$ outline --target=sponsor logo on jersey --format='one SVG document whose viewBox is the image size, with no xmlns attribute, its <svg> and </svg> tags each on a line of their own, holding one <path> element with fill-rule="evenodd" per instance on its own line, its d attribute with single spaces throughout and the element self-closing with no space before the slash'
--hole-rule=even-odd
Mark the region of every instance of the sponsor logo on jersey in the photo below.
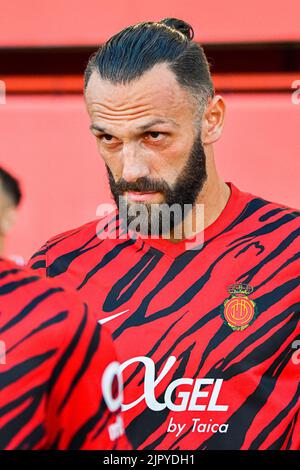
<svg viewBox="0 0 300 470">
<path fill-rule="evenodd" d="M 162 368 L 159 374 L 156 373 L 154 361 L 149 357 L 143 356 L 139 356 L 129 359 L 121 364 L 121 372 L 124 378 L 124 371 L 130 366 L 135 363 L 140 363 L 144 365 L 143 393 L 134 400 L 129 403 L 123 403 L 122 406 L 124 412 L 136 406 L 144 400 L 149 409 L 159 412 L 165 409 L 178 412 L 183 411 L 215 411 L 220 412 L 228 410 L 228 405 L 219 403 L 219 397 L 224 379 L 204 378 L 195 378 L 183 377 L 170 382 L 165 391 L 163 400 L 158 400 L 156 389 L 159 384 L 164 378 L 174 367 L 177 361 L 175 356 L 170 356 Z M 174 395 L 178 397 L 174 401 Z M 185 390 L 181 390 L 183 385 Z"/>
<path fill-rule="evenodd" d="M 216 418 L 216 411 L 221 413 L 220 418 L 223 419 L 222 412 L 228 411 L 229 405 L 222 403 L 221 394 L 223 383 L 223 379 L 207 378 L 198 378 L 184 377 L 172 380 L 166 385 L 163 395 L 157 388 L 164 378 L 169 374 L 174 374 L 174 366 L 176 366 L 177 360 L 175 356 L 170 356 L 158 373 L 156 369 L 154 361 L 149 357 L 145 356 L 138 356 L 130 359 L 121 364 L 121 372 L 127 376 L 127 369 L 134 364 L 143 365 L 144 373 L 142 390 L 135 399 L 123 399 L 122 410 L 125 412 L 133 408 L 143 401 L 150 410 L 156 412 L 160 412 L 166 409 L 176 412 L 197 412 L 197 417 L 187 416 L 183 415 L 184 423 L 177 413 L 170 417 L 166 429 L 166 433 L 173 433 L 176 438 L 182 435 L 189 428 L 191 428 L 191 433 L 227 433 L 229 425 L 228 423 L 219 423 L 210 417 L 208 423 L 199 418 L 198 412 L 212 412 Z"/>
<path fill-rule="evenodd" d="M 124 434 L 124 425 L 122 417 L 120 414 L 123 397 L 123 384 L 121 374 L 120 366 L 119 362 L 115 361 L 107 366 L 103 374 L 102 379 L 102 391 L 105 402 L 110 412 L 114 414 L 117 413 L 116 417 L 116 421 L 108 426 L 108 431 L 111 441 L 115 440 Z"/>
</svg>

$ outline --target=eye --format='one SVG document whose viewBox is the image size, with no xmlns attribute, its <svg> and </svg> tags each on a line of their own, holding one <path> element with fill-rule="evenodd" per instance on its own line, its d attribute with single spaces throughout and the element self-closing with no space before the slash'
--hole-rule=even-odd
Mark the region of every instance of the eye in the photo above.
<svg viewBox="0 0 300 470">
<path fill-rule="evenodd" d="M 104 144 L 108 146 L 110 146 L 114 145 L 118 143 L 118 139 L 117 139 L 113 136 L 109 134 L 102 134 L 98 136 L 98 139 Z"/>
<path fill-rule="evenodd" d="M 104 134 L 98 137 L 106 143 L 111 142 L 112 142 L 114 137 L 112 135 L 106 134 Z"/>
<path fill-rule="evenodd" d="M 145 135 L 146 139 L 150 138 L 150 140 L 158 141 L 159 140 L 163 137 L 163 134 L 161 132 L 155 131 L 150 131 L 152 132 L 147 132 Z"/>
</svg>

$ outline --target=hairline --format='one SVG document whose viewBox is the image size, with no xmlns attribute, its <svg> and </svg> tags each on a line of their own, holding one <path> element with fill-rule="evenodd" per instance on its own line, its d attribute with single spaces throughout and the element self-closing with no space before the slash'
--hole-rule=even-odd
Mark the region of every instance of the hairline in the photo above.
<svg viewBox="0 0 300 470">
<path fill-rule="evenodd" d="M 166 64 L 173 75 L 178 85 L 181 89 L 187 91 L 191 105 L 194 107 L 195 124 L 199 127 L 203 114 L 204 110 L 208 102 L 208 97 L 204 95 L 203 90 L 200 92 L 195 89 L 198 87 L 186 86 L 179 82 L 176 74 L 172 68 L 170 67 L 171 63 L 166 61 L 158 63 L 161 64 Z M 112 84 L 116 86 L 121 85 L 126 85 L 138 80 L 142 78 L 144 74 L 152 70 L 157 64 L 154 64 L 152 68 L 145 71 L 138 77 L 127 80 L 125 84 L 120 81 L 116 82 L 110 79 L 102 77 L 99 70 L 97 69 L 96 64 L 92 64 L 91 71 L 87 81 L 84 87 L 84 96 L 86 100 L 86 91 L 90 81 L 92 75 L 95 73 L 97 74 L 100 80 L 105 80 Z"/>
</svg>

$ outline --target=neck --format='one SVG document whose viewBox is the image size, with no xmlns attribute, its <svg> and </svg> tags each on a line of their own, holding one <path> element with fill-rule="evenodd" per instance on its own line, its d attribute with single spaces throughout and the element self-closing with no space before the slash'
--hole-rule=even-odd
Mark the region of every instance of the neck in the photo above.
<svg viewBox="0 0 300 470">
<path fill-rule="evenodd" d="M 200 192 L 192 209 L 188 215 L 190 219 L 189 224 L 181 224 L 181 238 L 177 238 L 172 235 L 170 241 L 175 243 L 188 238 L 192 238 L 197 233 L 201 232 L 215 221 L 220 215 L 227 203 L 231 193 L 229 187 L 219 176 L 215 163 L 214 153 L 212 145 L 204 147 L 206 155 L 206 166 L 207 178 Z"/>
<path fill-rule="evenodd" d="M 177 234 L 182 234 L 181 238 L 177 238 L 176 231 L 174 237 L 174 230 L 170 235 L 170 241 L 176 243 L 188 238 L 192 237 L 197 233 L 203 230 L 214 222 L 219 216 L 225 207 L 230 196 L 230 189 L 228 185 L 218 177 L 215 179 L 207 179 L 199 195 L 198 196 L 195 204 L 190 212 L 178 228 Z"/>
</svg>

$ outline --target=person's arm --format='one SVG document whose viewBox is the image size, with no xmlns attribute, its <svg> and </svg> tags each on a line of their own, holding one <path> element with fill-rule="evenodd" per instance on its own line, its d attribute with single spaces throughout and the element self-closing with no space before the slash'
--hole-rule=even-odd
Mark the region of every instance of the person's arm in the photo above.
<svg viewBox="0 0 300 470">
<path fill-rule="evenodd" d="M 67 322 L 67 328 L 50 381 L 46 411 L 46 425 L 48 436 L 48 444 L 50 448 L 63 449 L 132 449 L 124 434 L 124 426 L 121 414 L 122 386 L 118 369 L 118 364 L 111 337 L 107 330 L 99 325 L 94 317 L 89 311 L 87 306 L 76 300 L 72 305 Z"/>
</svg>

